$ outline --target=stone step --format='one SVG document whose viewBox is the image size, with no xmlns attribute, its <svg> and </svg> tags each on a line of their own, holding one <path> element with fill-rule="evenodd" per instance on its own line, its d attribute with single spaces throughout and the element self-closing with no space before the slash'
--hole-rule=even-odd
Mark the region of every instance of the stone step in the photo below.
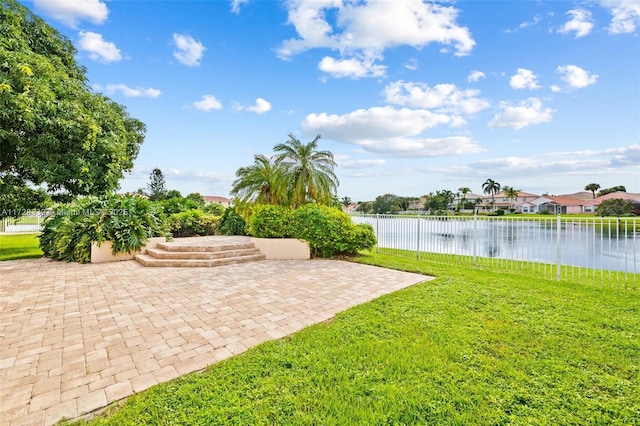
<svg viewBox="0 0 640 426">
<path fill-rule="evenodd" d="M 145 254 L 137 254 L 134 259 L 145 266 L 160 267 L 213 267 L 233 264 L 264 260 L 265 256 L 262 254 L 257 254 L 232 257 L 227 257 L 212 259 L 195 259 L 191 258 L 187 259 L 174 259 L 158 258 Z"/>
<path fill-rule="evenodd" d="M 158 243 L 156 247 L 163 250 L 173 252 L 214 252 L 244 249 L 251 249 L 256 248 L 252 242 L 242 243 L 213 245 L 199 244 L 175 244 L 171 242 L 167 242 L 165 243 Z"/>
<path fill-rule="evenodd" d="M 170 251 L 158 248 L 146 249 L 145 253 L 155 258 L 162 259 L 212 259 L 247 256 L 260 254 L 260 250 L 252 246 L 249 248 L 236 248 L 220 251 L 176 251 L 170 250 Z"/>
</svg>

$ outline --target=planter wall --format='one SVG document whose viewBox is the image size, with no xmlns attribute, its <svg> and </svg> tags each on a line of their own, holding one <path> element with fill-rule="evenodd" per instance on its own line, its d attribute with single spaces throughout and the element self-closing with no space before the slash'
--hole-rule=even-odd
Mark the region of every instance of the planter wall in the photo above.
<svg viewBox="0 0 640 426">
<path fill-rule="evenodd" d="M 310 259 L 310 250 L 307 242 L 296 239 L 289 239 L 285 238 L 281 239 L 275 238 L 256 238 L 252 237 L 251 240 L 258 249 L 265 255 L 267 260 L 306 260 Z"/>
<path fill-rule="evenodd" d="M 136 254 L 142 252 L 147 248 L 155 248 L 158 243 L 166 241 L 166 237 L 153 237 L 148 240 L 147 245 L 143 247 L 141 251 L 129 253 L 119 253 L 115 255 L 112 254 L 112 245 L 110 241 L 103 242 L 100 246 L 95 242 L 92 243 L 91 250 L 91 263 L 101 263 L 119 261 L 128 260 L 132 260 Z"/>
</svg>

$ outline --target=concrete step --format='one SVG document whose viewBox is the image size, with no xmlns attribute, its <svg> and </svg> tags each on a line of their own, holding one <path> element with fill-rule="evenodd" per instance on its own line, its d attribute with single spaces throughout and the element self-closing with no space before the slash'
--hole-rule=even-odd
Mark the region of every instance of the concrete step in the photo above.
<svg viewBox="0 0 640 426">
<path fill-rule="evenodd" d="M 196 259 L 192 258 L 186 259 L 176 259 L 158 258 L 145 254 L 137 254 L 134 259 L 145 266 L 160 267 L 213 267 L 241 263 L 264 260 L 265 256 L 262 254 L 258 254 L 230 257 L 226 257 L 211 259 Z"/>
<path fill-rule="evenodd" d="M 165 250 L 158 248 L 146 249 L 145 253 L 155 258 L 160 259 L 215 259 L 231 257 L 240 257 L 260 254 L 260 251 L 253 246 L 249 248 L 235 248 L 227 250 L 209 251 L 181 251 Z"/>
<path fill-rule="evenodd" d="M 171 242 L 167 242 L 165 243 L 158 243 L 156 247 L 163 250 L 173 252 L 214 252 L 243 249 L 251 249 L 256 248 L 252 242 L 242 243 L 213 245 L 201 244 L 175 244 Z"/>
</svg>

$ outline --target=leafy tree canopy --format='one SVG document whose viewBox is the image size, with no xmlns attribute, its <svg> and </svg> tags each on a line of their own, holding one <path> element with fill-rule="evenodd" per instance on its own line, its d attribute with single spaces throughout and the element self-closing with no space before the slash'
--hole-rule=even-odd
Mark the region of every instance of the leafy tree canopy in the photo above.
<svg viewBox="0 0 640 426">
<path fill-rule="evenodd" d="M 607 188 L 600 190 L 597 194 L 598 197 L 612 193 L 617 192 L 626 192 L 626 187 L 622 185 L 618 185 L 610 188 Z"/>
<path fill-rule="evenodd" d="M 162 200 L 169 197 L 167 197 L 166 181 L 162 171 L 158 168 L 154 168 L 150 174 L 149 181 L 147 185 L 148 196 L 150 200 L 155 201 Z M 179 192 L 176 197 L 180 197 Z M 176 196 L 176 194 L 171 194 L 172 196 Z"/>
<path fill-rule="evenodd" d="M 602 201 L 596 210 L 596 214 L 600 216 L 611 216 L 616 217 L 632 215 L 633 213 L 633 204 L 630 200 L 616 199 L 610 199 Z"/>
<path fill-rule="evenodd" d="M 76 51 L 71 42 L 15 0 L 0 0 L 0 213 L 22 208 L 32 208 L 44 200 L 44 190 L 53 196 L 53 200 L 64 200 L 76 195 L 101 195 L 117 189 L 124 171 L 130 171 L 144 139 L 145 127 L 143 123 L 130 117 L 124 107 L 99 94 L 92 93 L 88 85 L 85 68 L 76 63 L 74 57 Z"/>
</svg>

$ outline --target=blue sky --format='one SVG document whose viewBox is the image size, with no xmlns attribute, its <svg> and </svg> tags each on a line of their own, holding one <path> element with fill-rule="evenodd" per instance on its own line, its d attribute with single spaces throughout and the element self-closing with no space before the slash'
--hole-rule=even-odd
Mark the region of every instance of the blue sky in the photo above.
<svg viewBox="0 0 640 426">
<path fill-rule="evenodd" d="M 604 187 L 624 184 L 629 192 L 640 192 L 640 0 L 542 1 L 465 1 L 425 2 L 417 0 L 299 0 L 167 1 L 35 0 L 22 2 L 71 40 L 78 50 L 77 60 L 87 67 L 91 87 L 127 107 L 130 114 L 147 124 L 147 135 L 132 172 L 122 181 L 122 190 L 130 192 L 146 185 L 150 171 L 157 166 L 165 173 L 168 189 L 227 197 L 238 168 L 252 164 L 254 154 L 271 154 L 274 145 L 285 141 L 290 132 L 306 143 L 320 133 L 320 149 L 332 151 L 338 164 L 339 194 L 361 202 L 386 193 L 415 197 L 442 189 L 468 188 L 482 194 L 481 184 L 488 178 L 527 192 L 557 194 L 577 192 L 593 181 Z"/>
</svg>

